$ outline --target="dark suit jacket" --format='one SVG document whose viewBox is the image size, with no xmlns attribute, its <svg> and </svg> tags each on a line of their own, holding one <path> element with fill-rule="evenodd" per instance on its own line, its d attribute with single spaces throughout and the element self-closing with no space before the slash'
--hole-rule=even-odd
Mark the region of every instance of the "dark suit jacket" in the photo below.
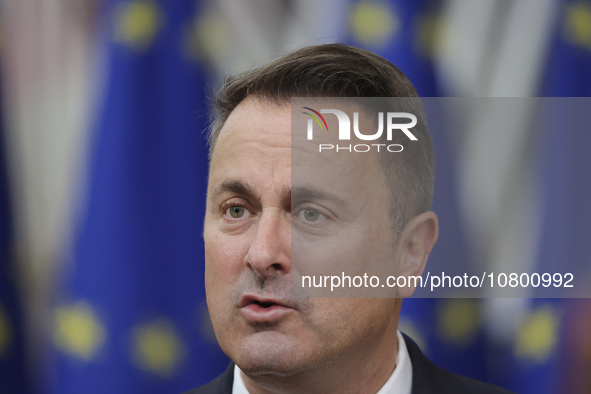
<svg viewBox="0 0 591 394">
<path fill-rule="evenodd" d="M 413 373 L 412 386 L 412 394 L 509 394 L 512 392 L 485 383 L 457 375 L 451 373 L 439 367 L 426 358 L 414 341 L 404 334 L 403 334 L 411 361 Z M 196 389 L 190 391 L 184 394 L 232 394 L 234 364 L 232 362 L 225 372 L 209 383 Z"/>
</svg>

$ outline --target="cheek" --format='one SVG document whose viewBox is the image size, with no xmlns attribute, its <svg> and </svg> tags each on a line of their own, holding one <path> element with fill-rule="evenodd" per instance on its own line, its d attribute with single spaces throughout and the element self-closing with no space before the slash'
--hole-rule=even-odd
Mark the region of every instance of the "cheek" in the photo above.
<svg viewBox="0 0 591 394">
<path fill-rule="evenodd" d="M 249 243 L 245 236 L 232 236 L 213 231 L 205 231 L 204 236 L 205 260 L 205 277 L 207 290 L 215 289 L 234 282 L 236 278 L 245 267 L 244 260 L 249 248 Z"/>
<path fill-rule="evenodd" d="M 205 258 L 205 286 L 209 310 L 213 321 L 220 319 L 226 319 L 228 314 L 236 300 L 232 300 L 232 292 L 239 277 L 241 272 L 245 269 L 243 262 L 248 249 L 248 244 L 240 237 L 226 235 L 210 231 L 205 231 L 204 236 Z"/>
<path fill-rule="evenodd" d="M 341 298 L 337 299 L 315 299 L 315 324 L 319 328 L 321 342 L 330 343 L 333 348 L 348 347 L 354 344 L 361 344 L 369 340 L 375 340 L 376 336 L 382 336 L 395 314 L 395 299 L 370 299 L 348 298 Z"/>
<path fill-rule="evenodd" d="M 380 235 L 354 228 L 344 230 L 329 237 L 321 237 L 313 238 L 297 235 L 292 238 L 292 266 L 299 275 L 306 275 L 319 277 L 336 275 L 340 277 L 342 273 L 351 276 L 375 272 L 376 268 L 385 266 L 385 261 L 392 257 L 392 249 L 385 248 L 386 242 L 382 240 Z"/>
</svg>

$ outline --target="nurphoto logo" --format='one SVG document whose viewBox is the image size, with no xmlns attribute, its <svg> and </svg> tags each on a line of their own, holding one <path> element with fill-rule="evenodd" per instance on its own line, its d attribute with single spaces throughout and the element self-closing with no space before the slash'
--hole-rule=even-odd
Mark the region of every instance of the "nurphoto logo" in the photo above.
<svg viewBox="0 0 591 394">
<path fill-rule="evenodd" d="M 363 141 L 374 141 L 380 139 L 384 131 L 384 118 L 386 118 L 386 140 L 391 142 L 394 132 L 398 131 L 402 132 L 412 141 L 417 141 L 416 136 L 410 131 L 417 123 L 417 119 L 415 115 L 407 112 L 386 112 L 385 117 L 383 112 L 378 113 L 378 130 L 372 134 L 365 134 L 360 131 L 359 122 L 359 112 L 353 112 L 353 130 L 355 137 Z M 338 137 L 339 141 L 351 141 L 351 122 L 349 116 L 343 111 L 335 109 L 320 109 L 320 112 L 309 107 L 301 107 L 308 111 L 302 112 L 310 117 L 307 122 L 307 140 L 313 140 L 314 136 L 314 121 L 320 128 L 321 132 L 329 132 L 328 124 L 322 114 L 331 114 L 335 115 L 338 121 Z M 367 152 L 375 148 L 379 153 L 381 148 L 389 152 L 402 152 L 403 146 L 399 144 L 355 144 L 357 145 L 327 144 L 319 144 L 319 152 L 331 150 L 353 152 Z M 397 123 L 401 120 L 407 120 L 407 123 Z"/>
</svg>

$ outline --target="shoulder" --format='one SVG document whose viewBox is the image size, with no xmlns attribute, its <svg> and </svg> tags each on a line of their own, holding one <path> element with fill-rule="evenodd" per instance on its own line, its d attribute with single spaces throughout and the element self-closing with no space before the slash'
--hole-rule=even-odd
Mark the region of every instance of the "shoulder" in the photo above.
<svg viewBox="0 0 591 394">
<path fill-rule="evenodd" d="M 414 341 L 404 334 L 403 334 L 408 351 L 411 360 L 413 373 L 412 384 L 412 394 L 448 393 L 461 394 L 477 393 L 480 394 L 511 394 L 511 392 L 501 388 L 479 381 L 454 374 L 432 363 L 421 351 Z"/>
<path fill-rule="evenodd" d="M 231 394 L 232 392 L 234 373 L 234 363 L 230 363 L 227 369 L 220 375 L 216 378 L 210 382 L 204 385 L 183 394 Z"/>
</svg>

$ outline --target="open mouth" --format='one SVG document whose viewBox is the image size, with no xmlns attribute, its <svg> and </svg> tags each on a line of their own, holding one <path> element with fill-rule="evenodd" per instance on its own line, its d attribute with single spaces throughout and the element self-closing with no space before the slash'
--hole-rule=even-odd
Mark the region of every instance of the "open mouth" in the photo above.
<svg viewBox="0 0 591 394">
<path fill-rule="evenodd" d="M 266 302 L 255 300 L 252 303 L 260 306 L 264 308 L 268 308 L 279 304 L 277 304 L 273 302 Z"/>
</svg>

